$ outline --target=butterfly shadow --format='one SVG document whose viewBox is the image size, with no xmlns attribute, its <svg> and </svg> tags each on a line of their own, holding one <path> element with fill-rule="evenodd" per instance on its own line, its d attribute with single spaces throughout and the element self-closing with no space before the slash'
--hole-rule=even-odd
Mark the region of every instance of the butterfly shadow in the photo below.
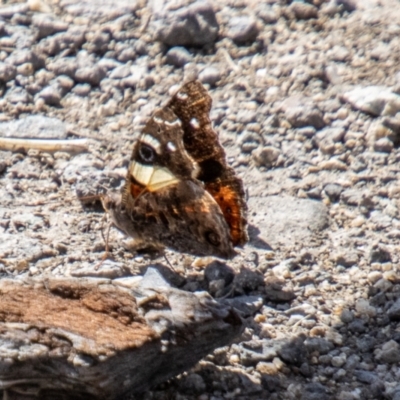
<svg viewBox="0 0 400 400">
<path fill-rule="evenodd" d="M 248 227 L 249 240 L 249 244 L 259 249 L 270 251 L 274 250 L 273 249 L 265 240 L 260 237 L 259 236 L 261 232 L 259 228 L 255 225 L 249 224 Z"/>
<path fill-rule="evenodd" d="M 163 279 L 165 284 L 170 285 L 173 287 L 180 287 L 186 282 L 186 278 L 166 265 L 159 262 L 154 262 L 156 263 L 151 263 L 147 265 L 140 267 L 140 274 L 144 276 L 150 267 L 155 270 L 161 275 L 161 279 Z M 155 274 L 155 279 L 159 279 Z M 164 284 L 160 280 L 159 284 Z"/>
</svg>

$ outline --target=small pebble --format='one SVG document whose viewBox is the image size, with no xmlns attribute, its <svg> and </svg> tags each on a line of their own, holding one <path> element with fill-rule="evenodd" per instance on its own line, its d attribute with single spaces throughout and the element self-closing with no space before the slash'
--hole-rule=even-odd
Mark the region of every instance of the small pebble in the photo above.
<svg viewBox="0 0 400 400">
<path fill-rule="evenodd" d="M 166 59 L 167 63 L 174 66 L 179 68 L 183 67 L 186 63 L 192 62 L 192 56 L 186 48 L 181 46 L 177 46 L 173 47 L 168 51 L 166 55 Z"/>
<path fill-rule="evenodd" d="M 202 83 L 207 84 L 211 86 L 215 86 L 216 83 L 220 80 L 222 76 L 220 71 L 218 68 L 214 67 L 207 67 L 199 73 L 199 79 Z"/>
<path fill-rule="evenodd" d="M 240 44 L 250 43 L 255 41 L 259 33 L 259 30 L 257 22 L 253 17 L 247 16 L 241 16 L 239 17 L 234 17 L 229 20 L 228 24 L 227 37 L 233 40 L 235 43 Z"/>
</svg>

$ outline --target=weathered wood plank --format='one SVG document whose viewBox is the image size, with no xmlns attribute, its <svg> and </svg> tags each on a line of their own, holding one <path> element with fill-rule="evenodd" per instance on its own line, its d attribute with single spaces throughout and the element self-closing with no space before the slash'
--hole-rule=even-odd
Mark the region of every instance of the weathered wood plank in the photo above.
<svg viewBox="0 0 400 400">
<path fill-rule="evenodd" d="M 27 398 L 49 398 L 76 399 L 81 398 L 116 399 L 124 395 L 140 393 L 188 369 L 215 348 L 229 344 L 242 330 L 242 321 L 232 309 L 215 301 L 206 293 L 191 293 L 172 288 L 150 269 L 144 278 L 132 287 L 124 287 L 112 280 L 89 278 L 78 279 L 72 278 L 24 281 L 6 279 L 0 280 L 0 388 L 10 400 L 18 393 L 30 394 Z"/>
</svg>

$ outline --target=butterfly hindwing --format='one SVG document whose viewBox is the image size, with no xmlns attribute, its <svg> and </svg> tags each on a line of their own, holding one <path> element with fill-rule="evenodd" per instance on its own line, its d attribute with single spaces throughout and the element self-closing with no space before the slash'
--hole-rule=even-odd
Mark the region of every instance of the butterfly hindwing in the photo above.
<svg viewBox="0 0 400 400">
<path fill-rule="evenodd" d="M 245 195 L 241 179 L 237 177 L 233 169 L 227 164 L 225 152 L 218 139 L 217 133 L 213 130 L 209 115 L 211 108 L 212 101 L 203 85 L 198 81 L 192 81 L 183 86 L 173 97 L 168 104 L 181 121 L 184 133 L 183 138 L 185 149 L 199 166 L 198 179 L 204 182 L 206 190 L 210 193 L 220 207 L 229 226 L 232 240 L 234 245 L 242 246 L 248 241 L 247 228 Z"/>
</svg>

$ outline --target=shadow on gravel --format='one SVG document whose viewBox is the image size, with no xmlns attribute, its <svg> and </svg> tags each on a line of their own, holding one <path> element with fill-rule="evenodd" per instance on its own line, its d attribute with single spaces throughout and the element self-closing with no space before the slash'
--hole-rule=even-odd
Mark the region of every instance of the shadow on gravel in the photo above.
<svg viewBox="0 0 400 400">
<path fill-rule="evenodd" d="M 261 238 L 260 239 L 259 235 L 261 232 L 259 228 L 254 225 L 250 224 L 249 224 L 248 228 L 249 238 L 249 244 L 252 245 L 257 248 L 269 251 L 273 250 L 273 248 L 265 241 Z"/>
</svg>

